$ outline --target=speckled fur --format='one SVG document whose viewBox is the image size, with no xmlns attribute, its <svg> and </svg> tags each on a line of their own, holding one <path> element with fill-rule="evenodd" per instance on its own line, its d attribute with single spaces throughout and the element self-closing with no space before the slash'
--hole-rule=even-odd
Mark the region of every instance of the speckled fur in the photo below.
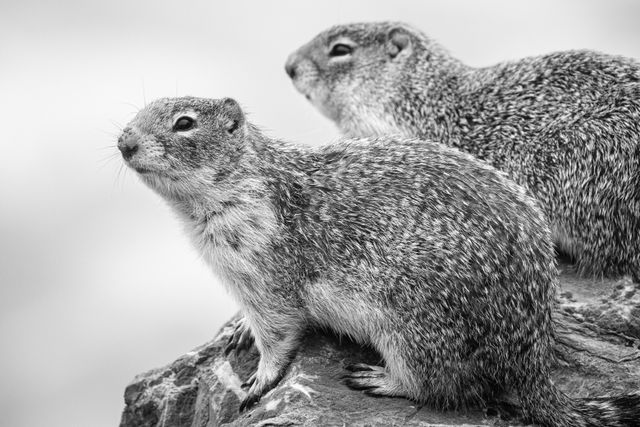
<svg viewBox="0 0 640 427">
<path fill-rule="evenodd" d="M 557 277 L 549 230 L 535 201 L 521 188 L 493 168 L 457 150 L 430 142 L 399 138 L 355 139 L 314 149 L 269 139 L 246 121 L 240 107 L 231 99 L 178 98 L 158 100 L 142 110 L 120 137 L 119 146 L 140 145 L 127 163 L 182 216 L 195 244 L 240 304 L 262 357 L 243 407 L 256 401 L 280 380 L 307 326 L 325 327 L 375 347 L 384 358 L 385 367 L 354 365 L 346 383 L 372 394 L 401 396 L 445 408 L 476 404 L 507 389 L 516 389 L 527 412 L 542 425 L 585 426 L 591 412 L 556 389 L 549 378 L 553 329 L 551 315 Z M 190 109 L 198 114 L 197 127 L 185 135 L 172 129 L 173 118 Z"/>
<path fill-rule="evenodd" d="M 631 59 L 586 51 L 559 52 L 478 69 L 464 65 L 427 36 L 405 24 L 384 22 L 340 25 L 323 32 L 290 56 L 288 66 L 295 70 L 294 85 L 321 111 L 335 122 L 346 135 L 362 137 L 389 133 L 431 139 L 462 149 L 504 171 L 539 200 L 550 222 L 558 249 L 573 257 L 581 274 L 599 277 L 631 274 L 640 284 L 640 64 Z M 354 46 L 352 55 L 331 58 L 328 53 L 335 42 Z M 409 42 L 398 52 L 393 46 L 393 34 L 400 34 Z"/>
</svg>

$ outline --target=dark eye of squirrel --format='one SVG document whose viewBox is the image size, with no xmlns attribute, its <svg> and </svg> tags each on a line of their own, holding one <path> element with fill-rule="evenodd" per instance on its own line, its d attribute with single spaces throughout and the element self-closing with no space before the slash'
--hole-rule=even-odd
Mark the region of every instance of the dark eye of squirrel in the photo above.
<svg viewBox="0 0 640 427">
<path fill-rule="evenodd" d="M 329 53 L 329 56 L 334 57 L 339 56 L 343 56 L 348 55 L 352 53 L 353 49 L 351 46 L 345 44 L 337 43 L 331 49 Z"/>
<path fill-rule="evenodd" d="M 181 116 L 175 123 L 173 127 L 174 132 L 175 131 L 186 131 L 192 129 L 195 125 L 195 121 L 193 118 L 186 116 Z"/>
</svg>

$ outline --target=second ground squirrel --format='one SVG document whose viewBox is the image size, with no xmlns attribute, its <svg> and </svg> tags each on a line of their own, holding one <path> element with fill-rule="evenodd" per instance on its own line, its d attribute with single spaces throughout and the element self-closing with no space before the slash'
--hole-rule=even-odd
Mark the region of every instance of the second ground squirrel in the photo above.
<svg viewBox="0 0 640 427">
<path fill-rule="evenodd" d="M 462 149 L 506 172 L 540 201 L 550 223 L 556 247 L 575 260 L 580 273 L 597 277 L 630 274 L 640 284 L 640 65 L 635 60 L 587 51 L 559 52 L 481 68 L 467 66 L 452 56 L 440 45 L 419 31 L 400 23 L 380 22 L 336 26 L 321 33 L 290 56 L 285 67 L 295 85 L 317 108 L 334 121 L 346 135 L 359 137 L 392 134 L 426 138 Z"/>
</svg>

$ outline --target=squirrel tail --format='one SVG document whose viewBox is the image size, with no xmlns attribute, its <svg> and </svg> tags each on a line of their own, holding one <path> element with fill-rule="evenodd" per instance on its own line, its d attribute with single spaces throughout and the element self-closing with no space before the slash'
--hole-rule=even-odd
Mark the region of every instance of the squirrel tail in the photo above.
<svg viewBox="0 0 640 427">
<path fill-rule="evenodd" d="M 553 427 L 640 427 L 640 392 L 624 395 L 605 397 L 574 399 L 568 397 L 549 380 L 538 376 L 538 380 L 534 378 L 521 388 L 521 398 L 522 404 L 529 417 L 533 421 L 544 426 Z"/>
</svg>

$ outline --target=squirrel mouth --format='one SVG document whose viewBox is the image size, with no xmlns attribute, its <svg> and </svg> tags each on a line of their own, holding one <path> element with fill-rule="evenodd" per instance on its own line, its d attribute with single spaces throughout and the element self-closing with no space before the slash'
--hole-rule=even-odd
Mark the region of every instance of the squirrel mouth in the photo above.
<svg viewBox="0 0 640 427">
<path fill-rule="evenodd" d="M 141 166 L 131 167 L 141 176 L 150 179 L 168 180 L 172 181 L 176 181 L 180 178 L 171 173 L 172 171 L 156 168 L 149 168 Z"/>
<path fill-rule="evenodd" d="M 146 175 L 151 174 L 157 175 L 161 174 L 161 170 L 157 166 L 153 164 L 149 165 L 145 161 L 141 161 L 141 159 L 134 158 L 126 161 L 126 163 L 130 168 L 134 170 L 138 173 L 142 175 Z"/>
<path fill-rule="evenodd" d="M 158 172 L 155 170 L 150 169 L 140 166 L 135 166 L 134 169 L 137 173 L 144 175 L 151 174 L 156 174 L 157 176 Z"/>
<path fill-rule="evenodd" d="M 154 172 L 152 170 L 141 167 L 134 167 L 137 173 L 146 174 Z"/>
</svg>

